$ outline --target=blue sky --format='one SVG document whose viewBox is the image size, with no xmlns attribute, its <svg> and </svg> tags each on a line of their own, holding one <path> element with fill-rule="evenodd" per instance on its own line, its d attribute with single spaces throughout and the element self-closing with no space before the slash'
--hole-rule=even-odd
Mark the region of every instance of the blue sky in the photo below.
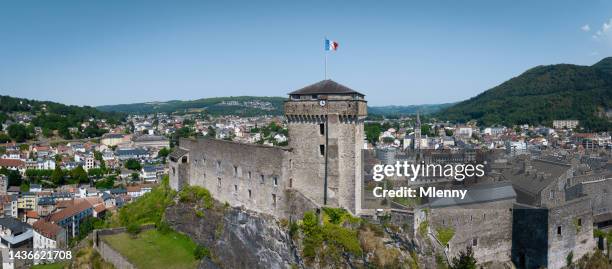
<svg viewBox="0 0 612 269">
<path fill-rule="evenodd" d="M 329 77 L 364 93 L 371 105 L 402 105 L 459 101 L 473 96 L 537 65 L 563 63 L 590 65 L 607 56 L 612 56 L 612 1 L 225 1 L 134 1 L 116 0 L 94 1 L 0 1 L 0 94 L 81 105 L 95 105 L 239 95 L 284 96 L 288 92 L 324 78 L 323 37 L 327 36 L 340 44 L 338 51 L 329 55 Z"/>
</svg>

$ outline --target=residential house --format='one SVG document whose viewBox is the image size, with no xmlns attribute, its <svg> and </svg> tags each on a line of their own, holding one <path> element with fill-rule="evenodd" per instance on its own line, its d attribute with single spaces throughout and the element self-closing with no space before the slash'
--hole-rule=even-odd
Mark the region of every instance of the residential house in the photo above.
<svg viewBox="0 0 612 269">
<path fill-rule="evenodd" d="M 85 200 L 74 200 L 72 204 L 65 208 L 59 211 L 54 213 L 49 216 L 49 221 L 58 225 L 62 227 L 68 231 L 70 237 L 78 236 L 79 231 L 79 227 L 82 222 L 87 218 L 93 216 L 93 208 L 89 202 Z"/>
<path fill-rule="evenodd" d="M 141 170 L 140 174 L 140 178 L 146 182 L 155 182 L 157 179 L 157 168 L 153 166 L 144 166 Z"/>
<path fill-rule="evenodd" d="M 25 211 L 32 210 L 36 210 L 37 201 L 37 197 L 36 193 L 30 192 L 22 192 L 18 199 L 18 209 L 21 209 Z"/>
<path fill-rule="evenodd" d="M 32 248 L 32 243 L 33 233 L 32 228 L 29 224 L 22 222 L 15 218 L 9 217 L 0 217 L 0 248 L 7 249 L 15 251 L 20 250 L 28 250 Z M 23 268 L 28 268 L 31 262 L 30 260 L 24 259 L 17 259 L 13 260 L 2 260 L 2 269 Z"/>
<path fill-rule="evenodd" d="M 68 235 L 67 231 L 63 228 L 51 222 L 44 220 L 39 220 L 32 225 L 33 229 L 33 246 L 34 250 L 51 250 L 62 249 L 66 247 L 68 240 Z M 34 264 L 38 264 L 42 261 L 34 259 Z M 48 259 L 43 262 L 52 262 L 52 259 Z"/>
<path fill-rule="evenodd" d="M 26 164 L 23 160 L 17 159 L 13 159 L 3 158 L 1 159 L 0 160 L 0 168 L 6 168 L 10 170 L 14 170 L 18 171 L 23 174 L 25 172 Z"/>
</svg>

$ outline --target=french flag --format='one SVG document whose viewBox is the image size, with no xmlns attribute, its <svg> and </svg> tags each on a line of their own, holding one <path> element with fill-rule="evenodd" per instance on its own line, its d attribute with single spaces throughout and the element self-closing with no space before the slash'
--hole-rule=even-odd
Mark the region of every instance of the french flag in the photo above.
<svg viewBox="0 0 612 269">
<path fill-rule="evenodd" d="M 325 51 L 336 51 L 339 45 L 336 41 L 332 41 L 327 39 L 325 39 Z"/>
</svg>

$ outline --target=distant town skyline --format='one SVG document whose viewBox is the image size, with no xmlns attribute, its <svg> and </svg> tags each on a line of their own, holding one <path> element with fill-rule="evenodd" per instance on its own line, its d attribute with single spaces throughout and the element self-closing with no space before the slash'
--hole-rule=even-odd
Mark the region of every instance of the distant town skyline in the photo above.
<svg viewBox="0 0 612 269">
<path fill-rule="evenodd" d="M 89 2 L 57 1 L 0 2 L 0 94 L 77 105 L 106 105 L 158 101 L 185 100 L 224 96 L 285 96 L 288 92 L 324 79 L 324 36 L 339 43 L 338 51 L 328 53 L 329 78 L 366 94 L 370 105 L 411 105 L 456 102 L 472 97 L 536 66 L 562 63 L 591 65 L 612 53 L 612 1 L 520 1 L 516 2 L 468 1 L 457 2 L 425 1 L 420 2 L 392 1 L 381 4 L 364 1 L 315 1 L 297 2 L 275 1 L 258 2 L 244 1 L 217 2 L 201 1 L 109 1 Z"/>
</svg>

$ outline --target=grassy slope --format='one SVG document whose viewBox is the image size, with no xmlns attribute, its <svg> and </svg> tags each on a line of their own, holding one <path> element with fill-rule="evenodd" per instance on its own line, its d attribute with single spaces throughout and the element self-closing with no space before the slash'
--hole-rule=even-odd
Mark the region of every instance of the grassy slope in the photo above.
<svg viewBox="0 0 612 269">
<path fill-rule="evenodd" d="M 187 236 L 173 232 L 166 234 L 161 234 L 156 230 L 150 230 L 141 232 L 135 239 L 125 233 L 105 237 L 104 240 L 113 248 L 124 255 L 132 263 L 139 268 L 195 268 L 198 264 L 193 255 L 196 245 Z"/>
</svg>

